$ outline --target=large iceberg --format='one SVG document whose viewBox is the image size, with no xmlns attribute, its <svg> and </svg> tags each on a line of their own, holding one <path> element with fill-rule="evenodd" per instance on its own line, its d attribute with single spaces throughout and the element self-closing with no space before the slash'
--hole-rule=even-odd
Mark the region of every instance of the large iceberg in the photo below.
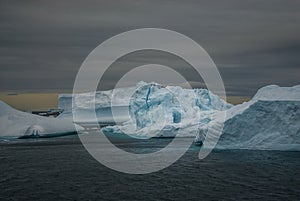
<svg viewBox="0 0 300 201">
<path fill-rule="evenodd" d="M 0 131 L 1 137 L 17 137 L 21 138 L 32 137 L 44 137 L 57 136 L 69 134 L 76 133 L 76 129 L 74 124 L 70 120 L 66 119 L 59 119 L 47 117 L 43 117 L 24 112 L 16 110 L 0 100 Z M 82 130 L 82 127 L 76 125 L 78 130 Z"/>
<path fill-rule="evenodd" d="M 216 111 L 225 111 L 233 106 L 216 95 L 205 89 L 184 89 L 178 86 L 167 86 L 165 87 L 156 83 L 151 83 L 139 82 L 134 91 L 129 98 L 129 108 L 130 120 L 120 125 L 108 126 L 102 129 L 104 132 L 121 133 L 139 138 L 162 137 L 172 137 L 176 136 L 183 137 L 195 137 L 198 131 L 198 126 L 200 121 L 207 118 Z"/>
<path fill-rule="evenodd" d="M 233 107 L 226 111 L 215 113 L 211 121 L 207 124 L 200 126 L 199 131 L 196 137 L 196 141 L 202 142 L 207 136 L 208 128 L 214 131 L 218 131 L 219 126 L 224 123 L 222 134 L 217 145 L 217 148 L 224 149 L 250 149 L 273 150 L 300 150 L 300 85 L 292 87 L 281 87 L 274 85 L 270 85 L 260 89 L 254 97 L 250 101 Z M 226 112 L 226 117 L 225 122 L 219 118 L 219 114 Z"/>
<path fill-rule="evenodd" d="M 186 89 L 176 86 L 165 86 L 155 83 L 148 83 L 141 81 L 135 87 L 121 88 L 117 88 L 113 90 L 92 92 L 76 94 L 59 94 L 58 107 L 64 111 L 58 118 L 73 118 L 73 115 L 76 114 L 74 121 L 78 123 L 94 121 L 92 113 L 96 113 L 97 121 L 101 123 L 116 123 L 119 125 L 113 126 L 108 126 L 102 130 L 106 132 L 121 133 L 125 133 L 135 137 L 139 137 L 146 138 L 158 136 L 163 137 L 172 137 L 179 133 L 173 131 L 182 131 L 184 128 L 193 131 L 196 129 L 200 117 L 206 114 L 210 114 L 212 111 L 229 109 L 232 105 L 205 89 Z M 195 137 L 196 133 L 190 132 L 185 132 L 183 136 L 191 136 Z M 74 100 L 72 106 L 72 99 Z"/>
</svg>

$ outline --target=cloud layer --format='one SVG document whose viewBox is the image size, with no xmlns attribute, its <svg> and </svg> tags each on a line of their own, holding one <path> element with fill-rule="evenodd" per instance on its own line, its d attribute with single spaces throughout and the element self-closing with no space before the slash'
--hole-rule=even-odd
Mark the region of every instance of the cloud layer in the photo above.
<svg viewBox="0 0 300 201">
<path fill-rule="evenodd" d="M 207 50 L 219 69 L 229 95 L 239 95 L 252 96 L 259 87 L 269 84 L 290 85 L 299 84 L 300 64 L 300 30 L 299 26 L 300 16 L 299 10 L 300 2 L 296 0 L 270 0 L 262 1 L 258 0 L 200 1 L 135 1 L 131 0 L 115 1 L 63 1 L 0 1 L 0 90 L 23 92 L 29 91 L 42 92 L 71 90 L 77 72 L 84 59 L 95 47 L 108 38 L 125 31 L 138 28 L 153 27 L 170 29 L 186 35 L 196 41 Z M 107 82 L 103 82 L 102 88 L 111 88 L 117 79 L 116 72 L 109 74 Z M 193 70 L 185 72 L 190 82 L 202 82 L 193 76 Z M 142 54 L 136 60 L 148 58 Z"/>
</svg>

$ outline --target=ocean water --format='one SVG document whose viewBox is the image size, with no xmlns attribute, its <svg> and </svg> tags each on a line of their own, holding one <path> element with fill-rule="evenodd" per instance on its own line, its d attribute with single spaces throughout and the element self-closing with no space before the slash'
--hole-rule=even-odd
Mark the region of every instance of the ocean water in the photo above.
<svg viewBox="0 0 300 201">
<path fill-rule="evenodd" d="M 83 147 L 77 135 L 57 138 L 4 141 L 0 141 L 0 200 L 132 200 L 300 200 L 300 152 L 261 151 L 241 150 L 215 150 L 204 160 L 198 160 L 199 147 L 193 145 L 184 156 L 171 166 L 158 172 L 144 175 L 130 175 L 111 170 L 94 160 Z M 131 152 L 140 152 L 156 150 L 166 145 L 172 139 L 152 139 L 148 141 L 117 139 L 111 139 L 117 146 Z"/>
</svg>

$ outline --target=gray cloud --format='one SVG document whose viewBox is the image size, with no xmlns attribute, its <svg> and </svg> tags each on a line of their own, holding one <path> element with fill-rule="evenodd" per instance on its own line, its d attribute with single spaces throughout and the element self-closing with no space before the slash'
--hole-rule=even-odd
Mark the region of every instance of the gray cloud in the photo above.
<svg viewBox="0 0 300 201">
<path fill-rule="evenodd" d="M 299 84 L 300 64 L 299 54 L 300 50 L 300 31 L 299 24 L 300 16 L 299 12 L 300 2 L 296 0 L 268 0 L 264 1 L 252 0 L 241 1 L 237 0 L 221 1 L 136 1 L 130 0 L 114 1 L 6 1 L 0 0 L 0 91 L 62 91 L 71 90 L 77 72 L 81 64 L 90 51 L 102 42 L 112 36 L 134 28 L 156 27 L 174 30 L 189 36 L 205 48 L 218 66 L 224 81 L 228 93 L 234 95 L 253 95 L 258 88 L 268 84 L 291 85 Z M 109 88 L 114 82 L 114 73 L 111 73 L 104 88 Z M 193 72 L 188 70 L 187 75 L 190 82 L 202 82 L 193 78 Z"/>
</svg>

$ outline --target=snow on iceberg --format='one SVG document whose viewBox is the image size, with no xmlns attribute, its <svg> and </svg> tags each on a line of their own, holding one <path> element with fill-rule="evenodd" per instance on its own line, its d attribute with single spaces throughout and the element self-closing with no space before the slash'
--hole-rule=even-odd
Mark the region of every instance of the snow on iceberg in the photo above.
<svg viewBox="0 0 300 201">
<path fill-rule="evenodd" d="M 94 103 L 96 109 L 99 108 L 105 108 L 113 106 L 128 106 L 128 103 L 129 104 L 127 100 L 129 96 L 129 95 L 133 93 L 135 89 L 135 87 L 129 87 L 125 88 L 117 88 L 113 90 L 102 91 L 98 91 L 94 93 L 90 92 L 83 93 L 74 95 L 72 94 L 60 94 L 58 98 L 58 108 L 64 110 L 65 112 L 68 111 L 72 111 L 72 109 L 84 109 L 88 110 L 93 107 L 92 106 Z M 75 97 L 75 104 L 72 108 L 72 98 Z"/>
<path fill-rule="evenodd" d="M 248 102 L 235 106 L 224 112 L 226 113 L 226 118 L 223 129 L 223 133 L 218 141 L 217 148 L 224 149 L 250 149 L 273 150 L 300 150 L 300 85 L 292 87 L 281 87 L 274 85 L 270 85 L 260 89 L 254 97 Z M 199 132 L 196 137 L 196 141 L 202 141 L 206 136 L 208 129 L 218 130 L 218 126 L 223 122 L 217 117 L 219 112 L 214 114 L 214 117 L 208 124 L 200 126 Z"/>
<path fill-rule="evenodd" d="M 129 99 L 129 108 L 130 120 L 120 125 L 108 126 L 101 130 L 105 132 L 122 133 L 139 138 L 162 137 L 172 137 L 176 136 L 187 137 L 195 137 L 198 131 L 198 126 L 200 119 L 204 119 L 210 116 L 215 111 L 226 110 L 232 107 L 232 105 L 226 102 L 206 89 L 184 89 L 178 86 L 171 86 L 163 87 L 162 85 L 155 83 L 151 83 L 139 82 L 136 87 L 134 92 Z"/>
<path fill-rule="evenodd" d="M 23 138 L 28 137 L 40 137 L 55 136 L 73 133 L 77 132 L 75 126 L 70 120 L 63 119 L 59 119 L 47 117 L 43 117 L 24 112 L 16 110 L 0 100 L 0 127 L 1 133 L 0 131 L 2 137 L 19 137 Z M 80 131 L 82 129 L 81 127 L 76 125 Z"/>
<path fill-rule="evenodd" d="M 83 93 L 72 95 L 74 94 L 60 94 L 58 100 L 58 108 L 63 110 L 62 114 L 57 117 L 60 118 L 65 118 L 73 119 L 73 115 L 76 114 L 77 117 L 76 122 L 86 122 L 95 121 L 91 114 L 95 112 L 97 117 L 99 122 L 106 123 L 111 123 L 115 122 L 119 123 L 124 122 L 129 120 L 128 110 L 130 94 L 133 94 L 135 87 L 129 87 L 127 88 L 117 88 L 113 90 L 103 91 L 98 91 L 94 93 L 90 92 Z M 111 108 L 114 107 L 114 111 L 119 114 L 113 118 Z M 74 105 L 72 105 L 72 100 L 74 97 Z M 93 105 L 95 105 L 95 111 L 93 109 Z"/>
</svg>

